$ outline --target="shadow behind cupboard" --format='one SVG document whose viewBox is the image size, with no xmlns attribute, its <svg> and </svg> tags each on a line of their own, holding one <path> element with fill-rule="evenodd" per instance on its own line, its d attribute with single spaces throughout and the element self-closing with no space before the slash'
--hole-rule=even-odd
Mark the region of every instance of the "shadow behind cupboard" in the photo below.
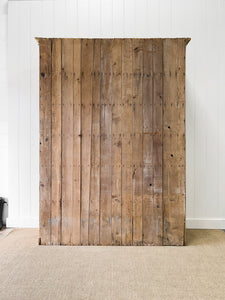
<svg viewBox="0 0 225 300">
<path fill-rule="evenodd" d="M 181 38 L 170 39 L 58 39 L 37 38 L 40 51 L 40 244 L 45 245 L 184 245 L 185 233 L 185 48 L 190 39 Z"/>
</svg>

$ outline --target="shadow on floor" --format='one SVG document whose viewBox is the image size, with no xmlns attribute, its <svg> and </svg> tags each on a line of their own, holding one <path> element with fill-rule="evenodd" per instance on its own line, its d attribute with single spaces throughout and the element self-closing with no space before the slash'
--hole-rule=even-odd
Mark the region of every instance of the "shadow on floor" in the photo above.
<svg viewBox="0 0 225 300">
<path fill-rule="evenodd" d="M 13 229 L 11 228 L 7 228 L 3 227 L 0 231 L 0 240 L 6 237 Z"/>
</svg>

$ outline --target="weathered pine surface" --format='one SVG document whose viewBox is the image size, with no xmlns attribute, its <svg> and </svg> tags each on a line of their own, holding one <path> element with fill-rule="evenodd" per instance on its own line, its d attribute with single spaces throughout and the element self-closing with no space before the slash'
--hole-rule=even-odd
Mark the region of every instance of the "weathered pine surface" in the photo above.
<svg viewBox="0 0 225 300">
<path fill-rule="evenodd" d="M 40 51 L 40 236 L 39 243 L 43 245 L 184 245 L 185 241 L 185 51 L 189 38 L 165 39 L 55 39 L 37 38 Z"/>
</svg>

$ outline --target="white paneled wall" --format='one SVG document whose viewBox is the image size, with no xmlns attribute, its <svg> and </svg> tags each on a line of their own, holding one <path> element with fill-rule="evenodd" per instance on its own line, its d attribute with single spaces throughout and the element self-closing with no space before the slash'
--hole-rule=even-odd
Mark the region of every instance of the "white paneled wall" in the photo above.
<svg viewBox="0 0 225 300">
<path fill-rule="evenodd" d="M 9 202 L 9 211 L 8 226 L 38 226 L 38 202 L 39 138 L 38 47 L 34 37 L 123 37 L 192 37 L 191 41 L 187 47 L 187 70 L 186 88 L 187 112 L 186 116 L 187 124 L 187 226 L 197 228 L 225 228 L 225 94 L 225 33 L 225 0 L 81 0 L 23 1 L 9 1 L 8 44 L 9 76 Z"/>
<path fill-rule="evenodd" d="M 0 197 L 8 198 L 8 118 L 7 85 L 7 19 L 8 7 L 7 0 L 0 0 L 0 91 L 1 95 L 0 96 L 0 113 L 1 111 L 0 118 Z M 3 220 L 5 223 L 5 213 L 7 213 L 7 208 L 5 205 Z"/>
</svg>

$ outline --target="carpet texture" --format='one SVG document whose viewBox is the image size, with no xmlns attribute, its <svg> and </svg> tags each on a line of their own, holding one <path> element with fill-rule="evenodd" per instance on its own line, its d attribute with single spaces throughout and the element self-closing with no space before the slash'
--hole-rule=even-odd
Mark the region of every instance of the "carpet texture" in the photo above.
<svg viewBox="0 0 225 300">
<path fill-rule="evenodd" d="M 0 241 L 0 273 L 1 277 L 0 288 L 0 299 L 20 300 L 69 299 L 129 299 L 192 299 L 225 299 L 225 232 L 218 230 L 187 230 L 187 246 L 183 247 L 102 247 L 85 246 L 81 247 L 59 246 L 38 246 L 38 229 L 16 229 Z"/>
</svg>

